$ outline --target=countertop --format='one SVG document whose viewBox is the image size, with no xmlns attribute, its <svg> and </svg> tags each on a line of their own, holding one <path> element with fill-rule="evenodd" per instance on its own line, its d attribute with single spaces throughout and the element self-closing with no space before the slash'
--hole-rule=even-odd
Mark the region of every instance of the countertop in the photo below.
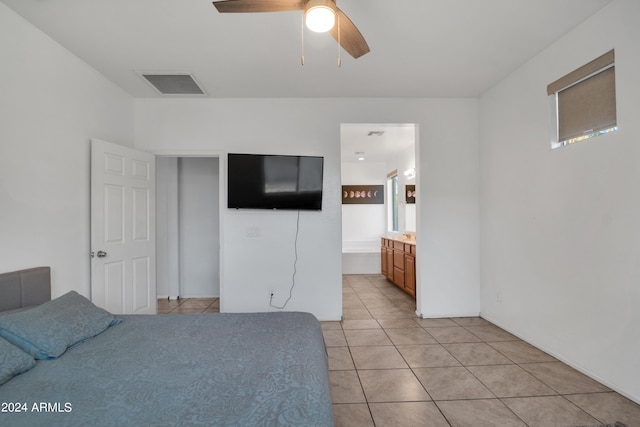
<svg viewBox="0 0 640 427">
<path fill-rule="evenodd" d="M 394 234 L 388 233 L 390 234 L 386 234 L 382 235 L 382 238 L 386 238 L 387 239 L 396 241 L 415 245 L 416 243 L 415 235 L 411 235 L 410 237 L 404 234 Z"/>
</svg>

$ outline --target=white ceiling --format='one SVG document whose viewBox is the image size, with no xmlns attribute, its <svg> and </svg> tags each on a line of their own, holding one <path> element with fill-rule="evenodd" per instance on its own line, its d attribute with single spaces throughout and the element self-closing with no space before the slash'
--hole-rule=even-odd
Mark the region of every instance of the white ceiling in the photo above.
<svg viewBox="0 0 640 427">
<path fill-rule="evenodd" d="M 135 71 L 192 72 L 210 97 L 475 97 L 498 82 L 522 64 L 611 1 L 604 0 L 337 0 L 338 5 L 358 27 L 368 42 L 372 52 L 355 61 L 343 51 L 341 68 L 337 67 L 337 47 L 330 35 L 305 32 L 305 65 L 301 66 L 301 12 L 246 14 L 219 14 L 209 0 L 1 0 L 7 5 L 111 80 L 135 97 L 160 97 Z"/>
</svg>

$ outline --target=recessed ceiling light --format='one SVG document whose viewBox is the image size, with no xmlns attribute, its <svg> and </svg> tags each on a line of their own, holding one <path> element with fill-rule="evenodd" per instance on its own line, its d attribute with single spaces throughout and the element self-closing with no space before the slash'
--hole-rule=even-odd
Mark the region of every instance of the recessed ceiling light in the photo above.
<svg viewBox="0 0 640 427">
<path fill-rule="evenodd" d="M 363 157 L 359 157 L 358 160 L 361 161 L 365 160 L 365 158 Z"/>
</svg>

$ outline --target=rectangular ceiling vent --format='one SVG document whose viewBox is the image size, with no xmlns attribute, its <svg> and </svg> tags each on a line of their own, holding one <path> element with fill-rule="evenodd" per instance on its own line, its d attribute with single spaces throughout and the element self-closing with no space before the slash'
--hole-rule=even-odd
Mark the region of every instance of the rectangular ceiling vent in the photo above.
<svg viewBox="0 0 640 427">
<path fill-rule="evenodd" d="M 193 75 L 190 73 L 169 73 L 147 72 L 139 72 L 140 75 L 160 93 L 164 95 L 206 95 L 205 91 L 200 86 Z"/>
</svg>

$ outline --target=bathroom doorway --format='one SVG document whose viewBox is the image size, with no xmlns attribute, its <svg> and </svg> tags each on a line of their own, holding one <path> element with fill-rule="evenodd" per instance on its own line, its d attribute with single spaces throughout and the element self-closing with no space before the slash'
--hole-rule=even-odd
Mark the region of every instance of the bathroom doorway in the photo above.
<svg viewBox="0 0 640 427">
<path fill-rule="evenodd" d="M 342 204 L 342 240 L 343 274 L 381 274 L 380 240 L 382 236 L 391 233 L 416 233 L 416 212 L 415 195 L 416 173 L 416 145 L 417 133 L 415 124 L 346 123 L 341 125 L 341 169 L 342 185 L 369 185 L 382 186 L 384 190 L 384 203 Z M 396 176 L 398 198 L 390 198 L 387 179 L 392 175 Z M 412 189 L 412 197 L 407 198 L 407 189 Z M 397 230 L 390 229 L 388 225 L 396 223 Z M 396 221 L 390 221 L 395 213 Z"/>
</svg>

